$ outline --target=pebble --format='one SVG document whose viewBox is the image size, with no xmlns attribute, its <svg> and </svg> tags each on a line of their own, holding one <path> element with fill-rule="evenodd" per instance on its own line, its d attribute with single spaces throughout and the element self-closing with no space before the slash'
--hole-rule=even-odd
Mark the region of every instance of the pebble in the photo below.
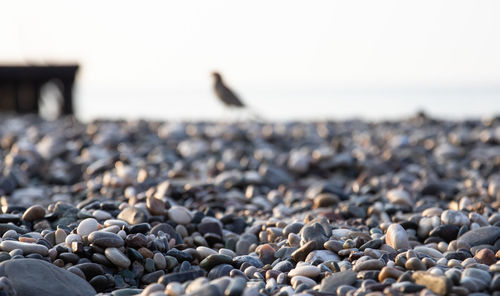
<svg viewBox="0 0 500 296">
<path fill-rule="evenodd" d="M 498 144 L 499 119 L 456 121 L 433 120 L 421 114 L 401 121 L 367 123 L 363 121 L 305 122 L 209 122 L 96 121 L 87 123 L 65 118 L 50 122 L 33 117 L 0 116 L 0 191 L 2 206 L 0 217 L 0 264 L 33 260 L 69 274 L 84 282 L 86 288 L 104 295 L 311 295 L 368 296 L 409 294 L 434 295 L 496 295 L 500 285 L 500 221 L 498 191 L 500 178 L 494 167 L 500 151 Z M 20 277 L 19 281 L 30 279 L 40 287 L 49 284 L 37 282 L 45 278 L 34 263 L 27 276 Z M 19 294 L 14 278 L 0 275 L 0 290 Z"/>
<path fill-rule="evenodd" d="M 91 243 L 105 248 L 110 247 L 122 247 L 124 244 L 124 240 L 118 235 L 110 232 L 102 231 L 93 231 L 88 237 L 88 241 Z"/>
<path fill-rule="evenodd" d="M 115 265 L 122 268 L 127 268 L 129 267 L 131 263 L 129 259 L 121 251 L 116 248 L 112 247 L 108 247 L 110 248 L 106 248 L 104 253 L 107 259 Z"/>
<path fill-rule="evenodd" d="M 80 223 L 77 228 L 77 234 L 83 237 L 83 236 L 87 236 L 91 233 L 98 230 L 99 229 L 99 225 L 97 221 L 93 218 L 87 218 L 80 222 Z"/>
<path fill-rule="evenodd" d="M 188 224 L 192 219 L 193 218 L 191 213 L 185 208 L 180 206 L 172 206 L 168 211 L 168 215 L 170 219 L 176 223 L 181 224 Z"/>
<path fill-rule="evenodd" d="M 391 224 L 387 230 L 386 237 L 386 244 L 390 246 L 396 250 L 403 249 L 408 249 L 409 247 L 409 242 L 408 235 L 405 229 L 398 224 Z"/>
<path fill-rule="evenodd" d="M 57 295 L 76 295 L 78 296 L 95 295 L 96 291 L 87 281 L 72 273 L 42 260 L 30 259 L 17 259 L 15 260 L 10 260 L 0 263 L 0 276 L 8 278 L 13 288 L 17 293 L 13 295 L 38 295 L 42 296 Z"/>
<path fill-rule="evenodd" d="M 46 246 L 39 244 L 30 243 L 7 240 L 5 240 L 0 243 L 0 248 L 4 251 L 5 251 L 9 252 L 17 249 L 22 250 L 23 254 L 32 254 L 34 253 L 39 254 L 43 256 L 48 256 L 48 249 Z"/>
<path fill-rule="evenodd" d="M 34 221 L 39 220 L 45 217 L 45 209 L 40 205 L 34 205 L 30 207 L 23 213 L 22 220 L 25 221 L 33 222 Z"/>
<path fill-rule="evenodd" d="M 288 275 L 289 277 L 302 276 L 306 277 L 313 278 L 319 275 L 321 271 L 318 267 L 314 266 L 307 266 L 303 266 L 297 267 L 289 271 Z"/>
</svg>

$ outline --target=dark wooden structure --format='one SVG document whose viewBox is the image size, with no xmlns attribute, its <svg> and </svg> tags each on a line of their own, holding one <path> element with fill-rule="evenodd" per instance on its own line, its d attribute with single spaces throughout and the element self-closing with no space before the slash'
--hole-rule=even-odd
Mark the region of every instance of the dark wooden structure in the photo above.
<svg viewBox="0 0 500 296">
<path fill-rule="evenodd" d="M 72 92 L 76 74 L 79 67 L 78 65 L 39 65 L 35 66 L 31 65 L 0 65 L 0 112 L 4 111 L 22 113 L 38 113 L 41 88 L 47 83 L 51 81 L 57 81 L 56 85 L 60 88 L 63 99 L 60 109 L 60 115 L 70 115 L 74 113 Z"/>
</svg>

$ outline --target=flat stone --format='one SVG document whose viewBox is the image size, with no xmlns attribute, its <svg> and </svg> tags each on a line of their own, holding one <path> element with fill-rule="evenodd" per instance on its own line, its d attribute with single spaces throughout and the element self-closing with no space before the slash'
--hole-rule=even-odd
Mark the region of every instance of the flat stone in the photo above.
<svg viewBox="0 0 500 296">
<path fill-rule="evenodd" d="M 122 253 L 121 251 L 116 248 L 110 247 L 112 248 L 106 248 L 105 253 L 106 258 L 115 265 L 119 267 L 125 268 L 129 267 L 131 263 L 129 258 Z"/>
<path fill-rule="evenodd" d="M 211 269 L 215 266 L 221 264 L 231 264 L 233 260 L 233 258 L 229 256 L 220 254 L 212 254 L 214 255 L 210 255 L 201 261 L 199 265 L 203 268 L 207 270 Z"/>
<path fill-rule="evenodd" d="M 16 241 L 10 240 L 5 240 L 0 243 L 0 248 L 4 251 L 10 252 L 11 251 L 15 249 L 20 249 L 22 250 L 24 254 L 30 254 L 35 253 L 39 254 L 43 256 L 48 256 L 48 249 L 46 246 L 39 244 L 23 242 Z"/>
<path fill-rule="evenodd" d="M 500 227 L 496 226 L 485 226 L 487 227 L 482 227 L 468 231 L 456 240 L 461 241 L 468 243 L 471 247 L 483 244 L 493 244 L 500 236 Z"/>
<path fill-rule="evenodd" d="M 107 248 L 108 247 L 120 247 L 124 245 L 124 240 L 118 235 L 114 233 L 103 231 L 93 231 L 88 237 L 89 242 L 96 245 Z"/>
<path fill-rule="evenodd" d="M 401 249 L 409 249 L 409 242 L 408 235 L 406 231 L 403 227 L 398 224 L 391 224 L 388 229 L 386 235 L 386 244 L 390 246 L 396 250 Z"/>
<path fill-rule="evenodd" d="M 319 275 L 321 271 L 318 267 L 314 266 L 303 265 L 295 268 L 291 270 L 288 274 L 289 277 L 302 276 L 306 277 L 313 278 Z"/>
<path fill-rule="evenodd" d="M 44 218 L 46 212 L 44 208 L 42 206 L 38 205 L 33 205 L 26 210 L 23 215 L 22 218 L 23 221 L 30 221 L 30 222 L 38 220 Z"/>
<path fill-rule="evenodd" d="M 324 278 L 321 282 L 319 292 L 330 293 L 336 290 L 339 286 L 344 285 L 353 285 L 356 281 L 356 273 L 351 270 L 347 270 L 341 272 L 333 273 L 329 276 Z"/>
<path fill-rule="evenodd" d="M 80 296 L 95 295 L 96 291 L 88 282 L 73 273 L 42 260 L 32 259 L 18 259 L 16 260 L 10 260 L 0 263 L 0 276 L 6 276 L 11 282 L 18 296 L 29 296 L 33 295 L 42 296 L 60 296 L 73 295 Z"/>
<path fill-rule="evenodd" d="M 439 259 L 444 257 L 442 253 L 435 249 L 427 247 L 422 246 L 418 246 L 414 248 L 414 251 L 427 255 L 435 259 Z"/>
</svg>

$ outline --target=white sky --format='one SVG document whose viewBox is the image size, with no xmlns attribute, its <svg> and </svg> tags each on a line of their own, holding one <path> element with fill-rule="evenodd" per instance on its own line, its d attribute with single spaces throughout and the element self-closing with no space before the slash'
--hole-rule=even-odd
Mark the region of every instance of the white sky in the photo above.
<svg viewBox="0 0 500 296">
<path fill-rule="evenodd" d="M 146 90 L 167 95 L 173 90 L 177 92 L 190 89 L 205 90 L 210 84 L 208 73 L 214 68 L 227 75 L 227 80 L 244 93 L 253 90 L 303 89 L 308 90 L 367 87 L 368 88 L 465 86 L 469 87 L 500 86 L 500 1 L 303 1 L 116 1 L 3 1 L 0 8 L 0 62 L 22 62 L 45 63 L 52 61 L 77 61 L 83 65 L 78 79 L 79 91 L 84 94 L 99 90 L 105 91 L 130 92 Z"/>
</svg>

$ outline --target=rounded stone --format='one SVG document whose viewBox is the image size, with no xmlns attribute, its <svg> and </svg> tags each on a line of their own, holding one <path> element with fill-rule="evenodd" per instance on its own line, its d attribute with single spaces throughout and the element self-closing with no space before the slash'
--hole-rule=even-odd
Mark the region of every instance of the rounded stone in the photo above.
<svg viewBox="0 0 500 296">
<path fill-rule="evenodd" d="M 93 231 L 88 237 L 88 241 L 93 244 L 103 247 L 120 247 L 124 245 L 124 240 L 118 235 L 114 233 L 103 231 Z"/>
<path fill-rule="evenodd" d="M 10 240 L 5 240 L 0 243 L 0 248 L 4 251 L 10 252 L 10 251 L 14 250 L 19 249 L 23 251 L 23 254 L 32 254 L 34 253 L 39 254 L 43 256 L 48 256 L 48 249 L 45 245 L 31 243 L 14 241 Z"/>
<path fill-rule="evenodd" d="M 406 231 L 401 225 L 397 224 L 391 224 L 387 230 L 386 235 L 386 244 L 390 246 L 396 250 L 401 249 L 408 249 L 409 247 L 409 242 L 408 235 Z"/>
<path fill-rule="evenodd" d="M 99 228 L 99 226 L 97 220 L 93 218 L 88 218 L 81 221 L 77 228 L 77 234 L 78 234 L 83 237 L 88 235 L 93 232 L 98 230 Z"/>
<path fill-rule="evenodd" d="M 409 206 L 413 206 L 413 201 L 407 191 L 399 189 L 393 189 L 388 191 L 386 195 L 388 200 L 393 204 L 404 205 Z"/>
<path fill-rule="evenodd" d="M 22 218 L 23 221 L 30 221 L 30 222 L 38 220 L 44 218 L 45 216 L 46 211 L 45 210 L 42 206 L 38 205 L 33 205 L 26 210 L 23 215 Z"/>
<path fill-rule="evenodd" d="M 157 270 L 162 270 L 166 268 L 167 267 L 167 263 L 164 255 L 160 253 L 155 253 L 153 257 L 153 259 L 155 266 Z"/>
<path fill-rule="evenodd" d="M 289 277 L 302 276 L 306 277 L 313 278 L 319 275 L 321 271 L 319 267 L 313 266 L 304 265 L 295 268 L 291 270 L 288 274 Z"/>
<path fill-rule="evenodd" d="M 122 253 L 121 251 L 116 248 L 110 247 L 112 248 L 106 248 L 105 251 L 105 255 L 108 260 L 118 267 L 127 268 L 129 267 L 131 263 L 129 258 Z"/>
<path fill-rule="evenodd" d="M 189 210 L 184 207 L 180 206 L 172 206 L 168 211 L 168 215 L 171 220 L 178 224 L 186 224 L 190 223 L 193 217 Z"/>
<path fill-rule="evenodd" d="M 477 262 L 482 264 L 491 265 L 496 263 L 495 253 L 491 250 L 487 248 L 485 248 L 480 250 L 475 254 L 474 258 Z"/>
</svg>

